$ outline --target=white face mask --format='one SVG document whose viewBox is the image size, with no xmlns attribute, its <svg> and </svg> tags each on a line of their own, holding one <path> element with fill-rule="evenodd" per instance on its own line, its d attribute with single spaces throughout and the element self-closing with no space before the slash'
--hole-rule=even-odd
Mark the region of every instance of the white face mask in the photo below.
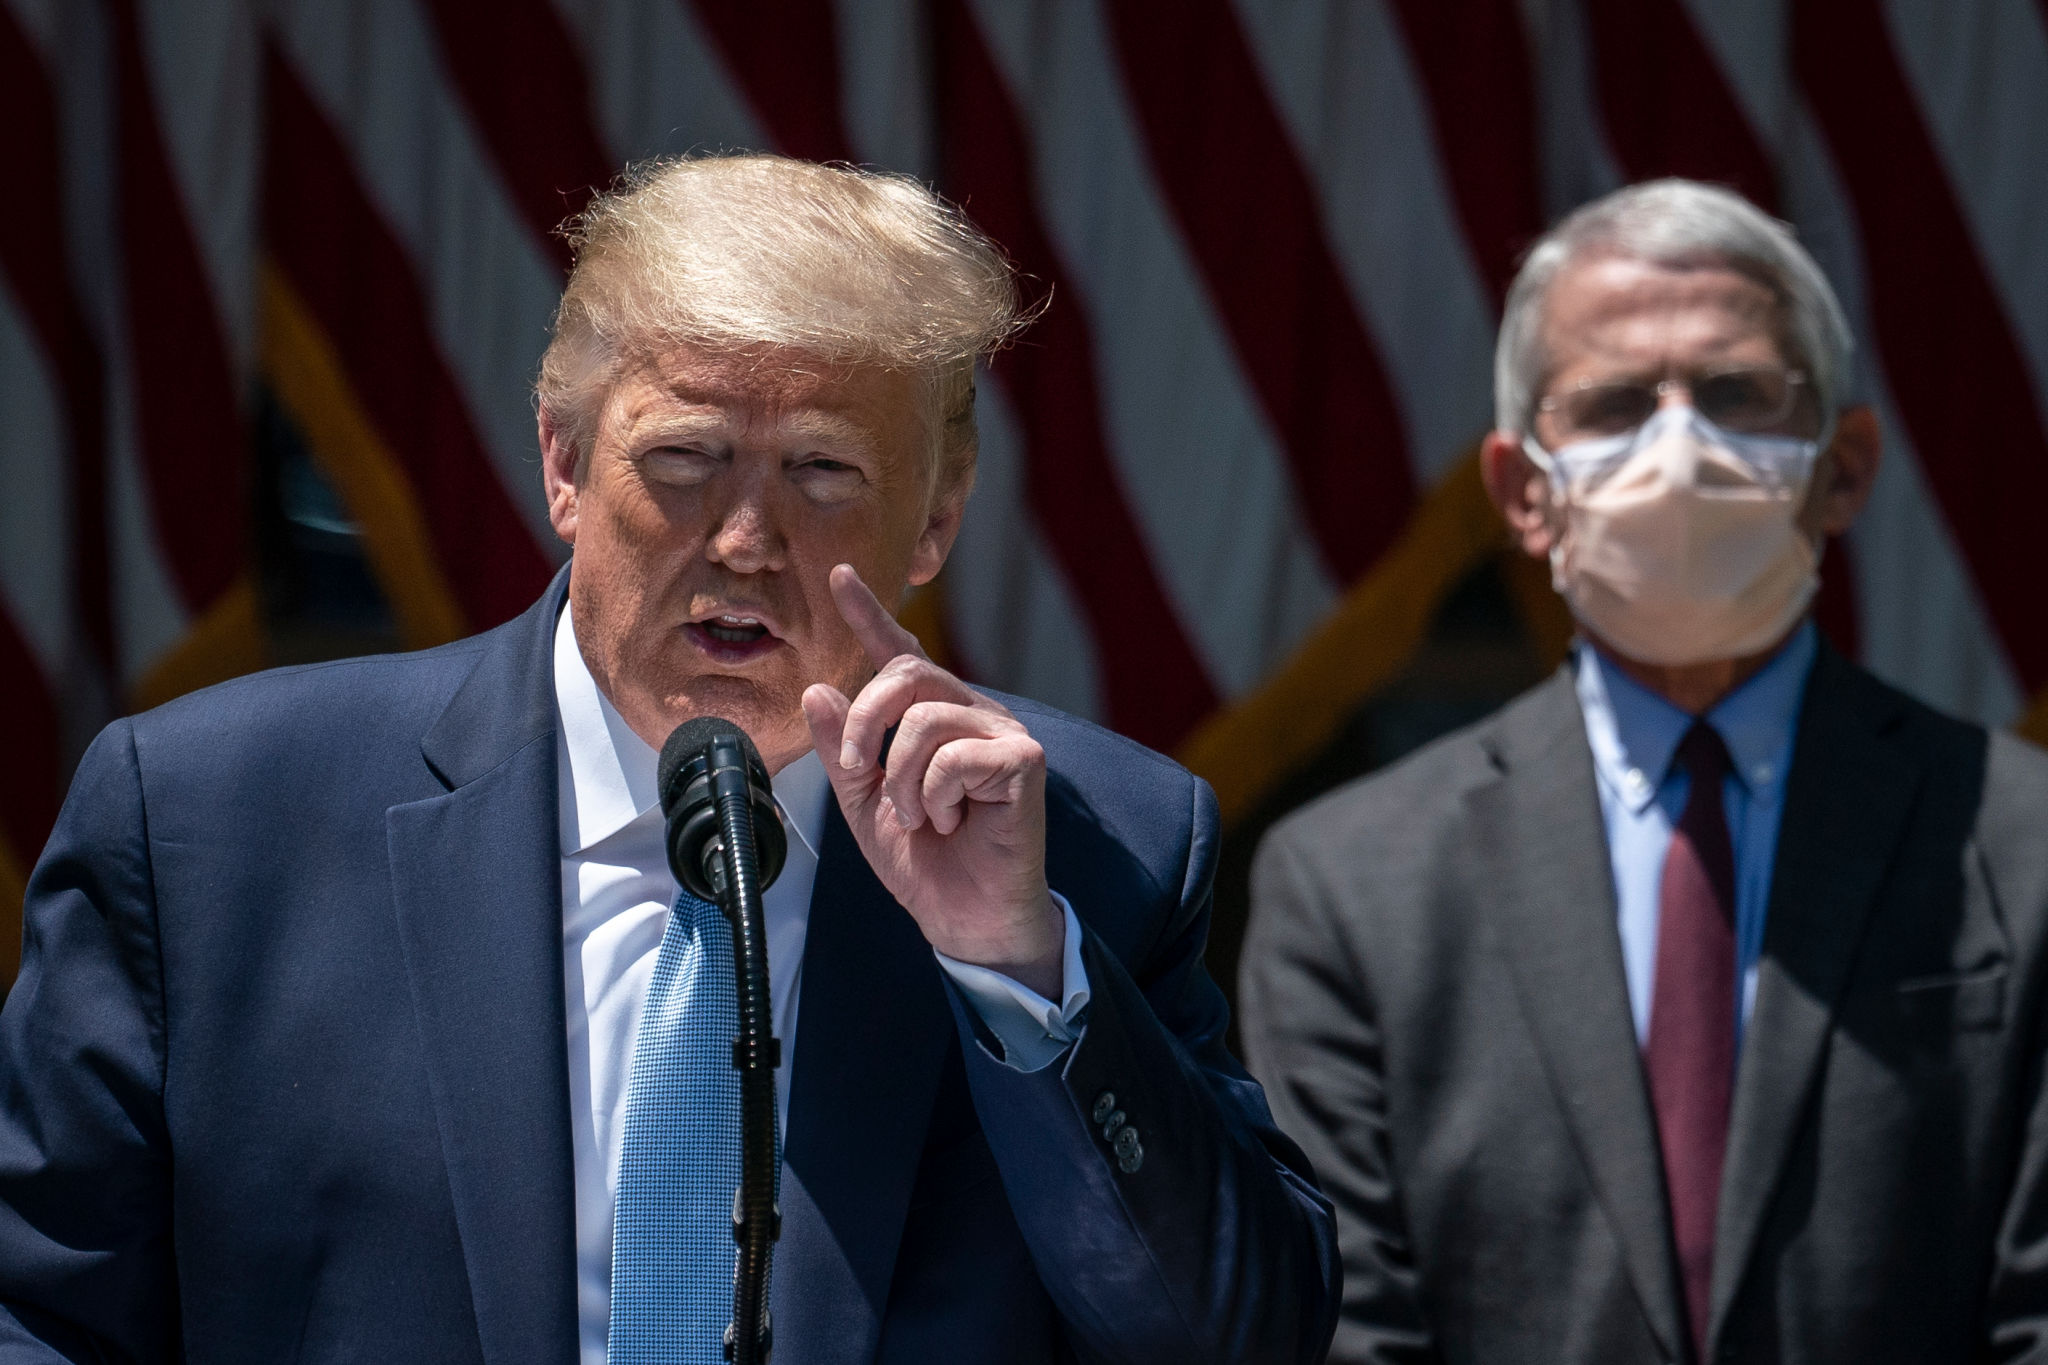
<svg viewBox="0 0 2048 1365">
<path fill-rule="evenodd" d="M 1630 658 L 1657 665 L 1683 665 L 1755 654 L 1783 636 L 1806 610 L 1818 586 L 1816 548 L 1795 523 L 1816 461 L 1818 443 L 1789 437 L 1734 433 L 1716 427 L 1688 406 L 1661 407 L 1640 429 L 1617 436 L 1576 442 L 1549 453 L 1525 437 L 1524 450 L 1550 478 L 1558 534 L 1551 553 L 1554 584 L 1582 625 Z"/>
</svg>

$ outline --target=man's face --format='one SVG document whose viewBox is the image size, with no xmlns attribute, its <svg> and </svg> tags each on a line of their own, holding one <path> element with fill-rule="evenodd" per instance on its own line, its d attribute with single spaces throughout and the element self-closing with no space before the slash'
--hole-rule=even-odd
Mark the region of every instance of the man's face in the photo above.
<svg viewBox="0 0 2048 1365">
<path fill-rule="evenodd" d="M 1583 384 L 1683 382 L 1734 370 L 1787 367 L 1789 350 L 1782 334 L 1783 310 L 1774 294 L 1756 279 L 1728 267 L 1710 266 L 1682 269 L 1633 259 L 1595 256 L 1567 265 L 1546 296 L 1542 324 L 1543 348 L 1550 364 L 1540 396 L 1566 394 Z M 1782 427 L 1783 434 L 1817 437 L 1823 421 L 1810 383 L 1801 387 Z M 1553 413 L 1538 411 L 1532 424 L 1538 443 L 1552 450 L 1572 438 Z M 1684 389 L 1665 393 L 1664 404 L 1690 402 Z M 1801 523 L 1817 540 L 1819 527 L 1811 525 L 1812 497 Z M 1825 486 L 1824 472 L 1816 470 L 1814 488 Z"/>
<path fill-rule="evenodd" d="M 578 642 L 598 684 L 636 733 L 658 749 L 676 725 L 703 714 L 730 719 L 751 734 L 773 772 L 810 748 L 799 699 L 808 684 L 827 681 L 852 696 L 872 670 L 832 603 L 826 575 L 837 563 L 850 563 L 886 604 L 938 573 L 958 524 L 958 499 L 932 496 L 917 378 L 876 368 L 829 365 L 792 352 L 764 348 L 733 355 L 674 344 L 624 373 L 608 396 L 580 478 L 571 451 L 541 422 L 551 520 L 575 550 L 569 591 Z"/>
</svg>

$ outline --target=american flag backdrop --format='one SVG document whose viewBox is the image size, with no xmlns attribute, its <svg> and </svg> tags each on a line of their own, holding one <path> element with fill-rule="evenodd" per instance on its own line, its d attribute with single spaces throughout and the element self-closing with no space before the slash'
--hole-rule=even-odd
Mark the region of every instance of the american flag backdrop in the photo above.
<svg viewBox="0 0 2048 1365">
<path fill-rule="evenodd" d="M 972 677 L 1091 716 L 1189 761 L 1241 816 L 1403 664 L 1452 586 L 1504 549 L 1472 463 L 1489 418 L 1492 331 L 1520 250 L 1559 213 L 1620 183 L 1675 172 L 1730 183 L 1795 224 L 1841 290 L 1859 336 L 1858 390 L 1882 415 L 1889 459 L 1865 521 L 1827 560 L 1823 615 L 1833 636 L 1885 676 L 1955 713 L 2048 734 L 2048 423 L 2048 0 L 0 0 L 0 946 L 12 954 L 22 887 L 82 746 L 110 716 L 285 657 L 257 509 L 286 481 L 312 482 L 381 594 L 393 645 L 425 646 L 500 622 L 530 603 L 561 559 L 541 502 L 529 386 L 569 258 L 553 229 L 630 159 L 694 149 L 763 148 L 900 169 L 934 182 L 1010 251 L 1050 310 L 983 381 L 981 482 L 954 562 L 909 611 L 932 649 Z M 1555 643 L 1561 616 L 1539 569 L 1501 562 L 1533 633 Z"/>
</svg>

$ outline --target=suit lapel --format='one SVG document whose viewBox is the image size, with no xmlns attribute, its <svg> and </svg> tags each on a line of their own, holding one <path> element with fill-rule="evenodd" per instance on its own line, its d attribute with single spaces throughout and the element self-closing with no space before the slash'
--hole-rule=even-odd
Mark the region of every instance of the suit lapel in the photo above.
<svg viewBox="0 0 2048 1365">
<path fill-rule="evenodd" d="M 911 1192 L 923 1150 L 942 1064 L 956 1033 L 935 957 L 911 919 L 874 877 L 833 801 L 830 808 L 807 930 L 782 1194 L 784 1229 L 775 1260 L 772 1307 L 778 1360 L 794 1365 L 866 1362 L 875 1351 Z"/>
<path fill-rule="evenodd" d="M 1619 946 L 1616 902 L 1589 743 L 1568 672 L 1502 719 L 1493 736 L 1501 777 L 1469 794 L 1476 895 L 1497 907 L 1497 925 L 1521 1006 L 1603 1208 L 1617 1233 L 1644 1314 L 1667 1357 L 1681 1353 L 1680 1289 L 1652 1112 L 1641 1068 Z"/>
<path fill-rule="evenodd" d="M 386 812 L 398 932 L 419 1025 L 484 1359 L 492 1365 L 542 1360 L 568 1365 L 577 1354 L 573 1176 L 565 1045 L 551 639 L 567 573 L 533 610 L 485 639 L 475 668 L 423 742 L 424 759 L 451 790 Z"/>
<path fill-rule="evenodd" d="M 1737 1078 L 1717 1226 L 1711 1319 L 1717 1331 L 1740 1284 L 1823 1062 L 1836 1008 L 1886 872 L 1911 809 L 1921 776 L 1917 761 L 1881 736 L 1900 716 L 1900 704 L 1824 646 L 1815 663 L 1802 711 L 1782 817 L 1755 1002 Z"/>
</svg>

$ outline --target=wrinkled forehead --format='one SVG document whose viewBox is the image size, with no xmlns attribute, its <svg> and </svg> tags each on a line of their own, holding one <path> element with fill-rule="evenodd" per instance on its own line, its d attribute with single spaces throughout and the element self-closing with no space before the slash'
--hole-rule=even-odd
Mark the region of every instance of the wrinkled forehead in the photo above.
<svg viewBox="0 0 2048 1365">
<path fill-rule="evenodd" d="M 1563 267 L 1545 295 L 1541 334 L 1548 379 L 1592 369 L 1646 375 L 1718 365 L 1791 363 L 1788 308 L 1774 290 L 1756 276 L 1726 262 L 1709 259 L 1683 264 L 1668 264 L 1615 255 L 1593 255 L 1574 260 Z"/>
<path fill-rule="evenodd" d="M 700 424 L 716 423 L 736 434 L 778 432 L 834 437 L 835 443 L 856 442 L 883 449 L 914 435 L 920 425 L 920 387 L 914 376 L 895 369 L 846 362 L 786 348 L 713 349 L 680 342 L 641 345 L 628 352 L 609 395 L 608 420 L 631 427 L 650 421 L 689 420 Z"/>
</svg>

